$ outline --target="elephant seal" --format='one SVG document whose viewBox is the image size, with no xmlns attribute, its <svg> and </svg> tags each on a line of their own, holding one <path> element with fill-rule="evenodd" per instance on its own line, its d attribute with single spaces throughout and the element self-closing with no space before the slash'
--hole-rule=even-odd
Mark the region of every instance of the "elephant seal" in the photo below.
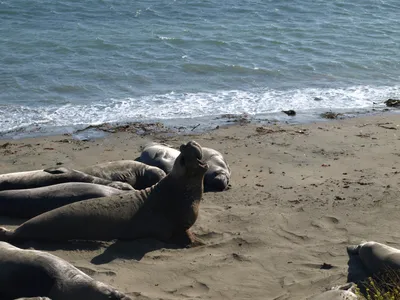
<svg viewBox="0 0 400 300">
<path fill-rule="evenodd" d="M 136 160 L 137 161 L 144 163 L 148 165 L 155 166 L 163 170 L 167 174 L 171 173 L 175 160 L 179 156 L 180 152 L 173 148 L 157 143 L 150 143 L 145 145 L 141 154 Z"/>
<path fill-rule="evenodd" d="M 3 174 L 0 175 L 0 191 L 4 190 L 25 189 L 34 188 L 69 182 L 81 182 L 92 183 L 110 186 L 116 188 L 123 190 L 133 190 L 133 187 L 127 183 L 123 182 L 118 182 L 105 179 L 86 174 L 80 171 L 75 170 L 63 167 L 57 168 L 50 168 L 42 170 L 37 170 L 22 172 L 18 172 Z"/>
<path fill-rule="evenodd" d="M 379 274 L 379 273 L 392 270 L 400 270 L 400 250 L 374 241 L 369 241 L 358 245 L 352 246 L 347 247 L 347 251 L 351 260 L 354 259 L 352 256 L 356 256 L 358 258 L 362 265 L 357 267 L 361 270 L 356 274 L 365 274 L 364 277 L 367 276 L 367 277 Z M 354 281 L 360 281 L 366 278 L 358 278 Z"/>
<path fill-rule="evenodd" d="M 148 165 L 134 160 L 122 160 L 116 161 L 108 162 L 87 167 L 79 170 L 87 174 L 112 181 L 126 182 L 132 186 L 136 190 L 144 189 L 153 185 L 160 181 L 160 180 L 166 176 L 165 172 L 161 169 L 157 167 Z"/>
<path fill-rule="evenodd" d="M 194 141 L 191 141 L 180 146 L 181 153 L 175 161 L 173 170 L 157 184 L 143 190 L 135 190 L 115 196 L 92 199 L 73 203 L 42 214 L 27 221 L 14 230 L 10 230 L 0 227 L 0 240 L 7 241 L 41 240 L 48 241 L 83 240 L 110 240 L 114 239 L 129 240 L 140 238 L 149 237 L 186 246 L 195 245 L 201 242 L 188 230 L 196 221 L 199 211 L 199 206 L 203 193 L 203 178 L 209 166 L 202 161 L 202 147 Z"/>
<path fill-rule="evenodd" d="M 229 165 L 221 153 L 211 148 L 202 147 L 203 153 L 203 159 L 209 166 L 204 178 L 204 192 L 218 191 L 222 191 L 228 188 L 231 173 Z M 150 143 L 145 146 L 140 156 L 136 160 L 149 165 L 155 166 L 165 171 L 167 174 L 171 172 L 175 159 L 179 156 L 179 151 L 164 145 L 156 143 Z"/>
<path fill-rule="evenodd" d="M 66 261 L 54 255 L 44 252 L 36 250 L 26 250 L 18 248 L 5 242 L 0 242 L 0 298 L 4 300 L 25 297 L 31 297 L 22 299 L 32 299 L 32 297 L 37 297 L 36 299 L 69 300 L 102 300 L 111 299 L 130 300 L 131 298 L 118 291 L 114 288 L 106 284 L 95 280 Z"/>
<path fill-rule="evenodd" d="M 67 183 L 57 184 L 38 188 L 0 191 L 0 215 L 3 216 L 25 218 L 30 218 L 59 207 L 75 202 L 93 198 L 105 197 L 114 195 L 118 195 L 128 191 L 124 191 L 111 187 L 97 184 L 77 182 L 69 182 Z"/>
</svg>

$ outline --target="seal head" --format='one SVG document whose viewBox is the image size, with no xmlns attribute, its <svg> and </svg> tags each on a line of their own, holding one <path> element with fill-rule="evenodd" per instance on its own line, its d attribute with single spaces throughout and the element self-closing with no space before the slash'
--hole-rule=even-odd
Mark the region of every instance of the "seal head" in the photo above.
<svg viewBox="0 0 400 300">
<path fill-rule="evenodd" d="M 201 147 L 196 141 L 191 141 L 186 144 L 181 144 L 180 149 L 181 154 L 176 159 L 171 173 L 175 175 L 181 176 L 185 174 L 192 177 L 203 176 L 208 169 L 208 164 L 203 161 L 203 152 Z"/>
</svg>

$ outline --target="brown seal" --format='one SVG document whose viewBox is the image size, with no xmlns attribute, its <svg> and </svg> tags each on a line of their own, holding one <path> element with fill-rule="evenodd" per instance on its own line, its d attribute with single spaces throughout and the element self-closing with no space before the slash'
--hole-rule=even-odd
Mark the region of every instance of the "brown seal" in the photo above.
<svg viewBox="0 0 400 300">
<path fill-rule="evenodd" d="M 0 175 L 0 191 L 5 190 L 25 189 L 34 188 L 69 182 L 81 182 L 92 183 L 110 186 L 116 188 L 123 190 L 131 190 L 134 188 L 126 182 L 118 182 L 93 176 L 80 171 L 75 170 L 63 167 L 58 168 L 50 168 L 42 170 L 37 170 L 22 172 L 18 172 L 3 174 Z"/>
<path fill-rule="evenodd" d="M 66 261 L 54 255 L 45 252 L 34 250 L 26 250 L 18 248 L 5 242 L 0 242 L 0 298 L 3 300 L 9 300 L 22 297 L 22 299 L 36 299 L 69 300 L 104 300 L 109 299 L 130 300 L 131 298 L 118 291 L 114 288 L 106 284 L 95 280 Z"/>
<path fill-rule="evenodd" d="M 64 206 L 34 217 L 13 230 L 8 230 L 0 227 L 0 240 L 8 241 L 29 240 L 70 240 L 74 239 L 95 240 L 128 239 L 134 239 L 146 237 L 150 237 L 165 241 L 169 241 L 183 245 L 190 245 L 196 241 L 189 229 L 196 221 L 199 211 L 199 206 L 203 193 L 203 179 L 208 167 L 202 160 L 202 146 L 192 141 L 180 147 L 181 153 L 175 161 L 172 172 L 155 185 L 144 190 L 129 192 L 116 196 L 85 200 Z"/>
<path fill-rule="evenodd" d="M 65 205 L 79 201 L 95 198 L 117 195 L 126 192 L 109 186 L 89 183 L 75 182 L 69 182 L 67 183 L 58 184 L 36 188 L 0 191 L 0 216 L 16 217 L 21 218 L 31 218 L 40 214 Z"/>
<path fill-rule="evenodd" d="M 79 169 L 81 171 L 87 174 L 112 181 L 125 182 L 131 185 L 136 190 L 144 189 L 157 183 L 166 176 L 165 172 L 158 167 L 152 166 L 133 160 L 118 160 L 120 161 L 115 161 L 103 163 Z"/>
<path fill-rule="evenodd" d="M 210 148 L 202 147 L 203 153 L 203 161 L 208 164 L 209 168 L 206 173 L 204 179 L 204 192 L 222 191 L 228 188 L 231 175 L 231 171 L 229 165 L 223 156 L 219 151 Z M 171 172 L 175 159 L 179 156 L 179 151 L 163 144 L 151 143 L 145 146 L 140 156 L 136 160 L 149 165 L 155 166 L 165 171 L 167 174 Z"/>
</svg>

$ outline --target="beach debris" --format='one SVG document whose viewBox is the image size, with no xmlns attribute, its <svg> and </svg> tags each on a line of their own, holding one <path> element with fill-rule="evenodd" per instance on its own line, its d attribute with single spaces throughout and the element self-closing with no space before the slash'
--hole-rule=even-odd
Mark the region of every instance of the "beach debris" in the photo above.
<svg viewBox="0 0 400 300">
<path fill-rule="evenodd" d="M 320 267 L 320 269 L 328 270 L 333 268 L 333 265 L 332 265 L 328 263 L 323 263 Z"/>
<path fill-rule="evenodd" d="M 360 133 L 355 135 L 355 136 L 363 138 L 367 138 L 371 137 L 371 134 L 369 133 L 364 133 L 360 132 Z"/>
<path fill-rule="evenodd" d="M 234 123 L 238 123 L 239 125 L 243 125 L 247 124 L 251 122 L 250 117 L 250 115 L 246 113 L 244 113 L 240 115 L 234 114 L 223 114 L 219 117 L 216 119 L 227 119 L 227 122 Z"/>
<path fill-rule="evenodd" d="M 385 106 L 392 107 L 400 107 L 400 99 L 389 99 L 384 102 L 387 105 Z"/>
<path fill-rule="evenodd" d="M 8 148 L 6 147 L 13 145 L 11 143 L 7 142 L 3 144 L 0 146 L 0 148 L 5 148 L 3 149 Z"/>
<path fill-rule="evenodd" d="M 328 164 L 323 164 L 320 166 L 325 167 L 330 167 L 332 165 Z"/>
<path fill-rule="evenodd" d="M 75 131 L 75 134 L 83 132 L 92 129 L 100 130 L 101 131 L 110 133 L 123 132 L 128 132 L 135 133 L 139 135 L 147 135 L 157 133 L 167 133 L 173 131 L 169 128 L 168 128 L 163 124 L 159 122 L 151 123 L 132 122 L 130 123 L 121 124 L 115 123 L 105 123 L 97 125 L 90 125 L 82 129 Z"/>
<path fill-rule="evenodd" d="M 257 127 L 255 128 L 257 129 L 255 129 L 258 134 L 265 134 L 281 132 L 286 132 L 287 130 L 281 128 L 275 129 L 267 127 L 261 126 Z"/>
<path fill-rule="evenodd" d="M 289 116 L 295 116 L 296 115 L 296 111 L 292 110 L 283 110 L 282 112 L 288 115 Z"/>
<path fill-rule="evenodd" d="M 200 126 L 200 123 L 196 125 L 190 130 L 193 131 L 198 127 Z"/>
<path fill-rule="evenodd" d="M 393 130 L 397 130 L 399 126 L 399 125 L 394 126 L 393 124 L 389 123 L 378 123 L 377 126 L 378 126 L 385 129 Z"/>
<path fill-rule="evenodd" d="M 327 112 L 320 114 L 321 117 L 327 119 L 337 119 L 338 117 L 344 115 L 340 113 L 335 113 L 331 111 L 329 112 Z"/>
</svg>

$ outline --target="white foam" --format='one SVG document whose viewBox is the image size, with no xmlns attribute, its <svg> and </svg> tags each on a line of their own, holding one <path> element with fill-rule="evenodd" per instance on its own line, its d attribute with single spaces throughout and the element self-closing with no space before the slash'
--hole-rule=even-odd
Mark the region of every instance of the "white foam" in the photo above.
<svg viewBox="0 0 400 300">
<path fill-rule="evenodd" d="M 382 106 L 382 102 L 388 98 L 399 97 L 400 93 L 400 86 L 389 87 L 356 86 L 352 87 L 333 89 L 310 88 L 289 90 L 277 90 L 269 89 L 254 91 L 245 91 L 235 90 L 210 93 L 176 93 L 172 92 L 168 94 L 149 96 L 139 98 L 111 99 L 107 101 L 85 105 L 73 105 L 69 104 L 61 106 L 32 107 L 12 105 L 0 106 L 0 134 L 25 128 L 34 128 L 69 127 L 77 125 L 92 125 L 110 122 L 143 121 L 175 119 L 179 125 L 179 119 L 217 116 L 223 114 L 239 114 L 246 113 L 253 116 L 277 113 L 286 109 L 294 109 L 299 113 L 304 112 L 341 109 L 363 109 L 373 107 L 377 102 Z"/>
</svg>

